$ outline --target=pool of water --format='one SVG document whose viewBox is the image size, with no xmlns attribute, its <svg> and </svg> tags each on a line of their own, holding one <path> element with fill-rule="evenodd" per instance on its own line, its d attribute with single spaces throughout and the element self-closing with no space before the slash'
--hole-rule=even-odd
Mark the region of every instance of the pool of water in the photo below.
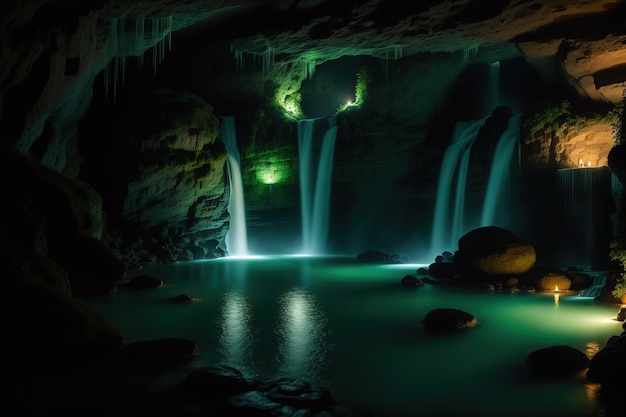
<svg viewBox="0 0 626 417">
<path fill-rule="evenodd" d="M 114 295 L 87 299 L 88 303 L 107 318 L 122 334 L 127 342 L 168 337 L 191 339 L 200 346 L 200 355 L 184 371 L 218 362 L 231 364 L 265 379 L 281 376 L 299 377 L 328 388 L 336 400 L 364 407 L 381 416 L 562 416 L 577 417 L 602 415 L 602 406 L 596 399 L 597 386 L 586 381 L 584 377 L 555 381 L 536 381 L 525 367 L 525 358 L 534 350 L 557 344 L 568 344 L 591 355 L 605 344 L 608 337 L 621 333 L 621 323 L 615 320 L 617 308 L 573 296 L 542 293 L 488 293 L 427 285 L 414 290 L 404 290 L 399 282 L 406 273 L 415 273 L 419 265 L 381 265 L 365 263 L 349 257 L 267 257 L 240 259 L 226 258 L 209 261 L 147 266 L 141 272 L 164 280 L 164 287 L 146 291 L 129 291 L 122 288 Z M 426 333 L 420 321 L 434 308 L 458 308 L 478 317 L 479 327 L 454 335 L 434 335 Z M 194 297 L 196 302 L 182 306 L 167 301 L 181 293 Z M 153 382 L 156 387 L 179 382 L 184 374 Z"/>
</svg>

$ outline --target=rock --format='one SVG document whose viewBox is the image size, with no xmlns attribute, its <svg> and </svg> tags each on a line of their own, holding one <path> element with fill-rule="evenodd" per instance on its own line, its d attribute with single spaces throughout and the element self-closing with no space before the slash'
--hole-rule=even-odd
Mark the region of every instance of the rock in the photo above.
<svg viewBox="0 0 626 417">
<path fill-rule="evenodd" d="M 260 388 L 269 399 L 296 408 L 304 408 L 314 410 L 321 410 L 328 409 L 332 403 L 332 397 L 329 391 L 325 389 L 313 386 L 306 381 L 300 379 L 288 378 L 281 378 L 273 382 Z"/>
<path fill-rule="evenodd" d="M 536 254 L 533 246 L 512 232 L 508 230 L 494 226 L 487 226 L 472 230 L 459 239 L 459 249 L 456 255 L 456 260 L 465 273 L 477 271 L 484 274 L 495 275 L 501 275 L 506 274 L 510 275 L 523 274 L 534 267 L 536 260 Z"/>
<path fill-rule="evenodd" d="M 177 296 L 170 299 L 171 302 L 177 304 L 186 304 L 195 302 L 194 298 L 188 295 L 184 294 L 181 294 Z"/>
<path fill-rule="evenodd" d="M 366 251 L 361 253 L 357 255 L 357 259 L 367 261 L 385 262 L 389 260 L 389 255 L 385 253 L 379 251 L 366 250 Z"/>
<path fill-rule="evenodd" d="M 589 358 L 582 351 L 566 345 L 556 345 L 534 351 L 528 355 L 526 362 L 527 366 L 536 376 L 545 377 L 561 377 L 571 375 L 588 367 L 590 362 Z"/>
<path fill-rule="evenodd" d="M 259 382 L 254 379 L 250 378 L 245 375 L 240 370 L 230 366 L 221 364 L 217 364 L 209 367 L 203 367 L 196 370 L 187 375 L 183 382 L 183 390 L 197 400 L 210 399 L 222 399 L 254 389 Z"/>
<path fill-rule="evenodd" d="M 198 347 L 195 342 L 183 339 L 175 338 L 164 338 L 160 339 L 133 342 L 123 347 L 119 354 L 119 360 L 127 364 L 142 365 L 177 365 L 185 363 L 197 357 L 198 355 Z"/>
<path fill-rule="evenodd" d="M 448 262 L 444 262 L 438 263 L 436 262 L 429 265 L 429 274 L 434 277 L 441 280 L 453 280 L 459 276 L 459 269 L 457 264 Z"/>
<path fill-rule="evenodd" d="M 130 279 L 127 285 L 129 289 L 136 290 L 140 290 L 147 289 L 158 288 L 163 286 L 163 281 L 155 277 L 146 274 L 142 274 L 137 276 Z"/>
<path fill-rule="evenodd" d="M 622 305 L 619 310 L 616 319 L 619 321 L 625 321 L 626 319 L 626 306 Z"/>
<path fill-rule="evenodd" d="M 433 332 L 454 332 L 473 328 L 477 326 L 478 322 L 477 318 L 470 314 L 461 310 L 450 308 L 442 308 L 438 309 L 432 310 L 424 317 L 423 323 L 427 330 Z"/>
<path fill-rule="evenodd" d="M 622 335 L 613 339 L 591 359 L 586 376 L 591 381 L 600 383 L 604 387 L 609 387 L 611 388 L 618 387 L 623 390 L 626 386 L 626 378 L 623 377 L 626 375 L 626 335 Z"/>
<path fill-rule="evenodd" d="M 3 353 L 7 359 L 3 366 L 10 370 L 14 367 L 20 371 L 48 376 L 50 372 L 59 375 L 64 375 L 78 369 L 83 369 L 87 366 L 102 362 L 114 356 L 122 345 L 123 339 L 119 332 L 108 323 L 103 316 L 76 298 L 55 290 L 41 288 L 26 290 L 20 293 L 20 297 L 7 297 L 4 306 L 11 315 L 20 320 L 8 319 L 4 329 L 6 337 Z"/>
<path fill-rule="evenodd" d="M 553 291 L 557 289 L 560 291 L 565 291 L 570 289 L 571 284 L 571 280 L 564 275 L 555 273 L 548 273 L 539 280 L 536 285 L 539 290 Z"/>
<path fill-rule="evenodd" d="M 424 282 L 419 278 L 415 276 L 411 275 L 407 275 L 402 278 L 401 283 L 403 287 L 408 289 L 420 287 L 424 285 Z"/>
</svg>

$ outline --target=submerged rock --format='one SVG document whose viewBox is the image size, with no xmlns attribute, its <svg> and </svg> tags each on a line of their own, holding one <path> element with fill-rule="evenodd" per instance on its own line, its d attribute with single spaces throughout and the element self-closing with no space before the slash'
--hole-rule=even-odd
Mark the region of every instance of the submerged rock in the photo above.
<svg viewBox="0 0 626 417">
<path fill-rule="evenodd" d="M 439 309 L 431 310 L 424 318 L 423 323 L 427 330 L 433 332 L 455 332 L 473 328 L 478 325 L 478 319 L 471 314 L 461 310 L 450 308 L 441 308 Z"/>
<path fill-rule="evenodd" d="M 536 376 L 547 377 L 561 377 L 570 375 L 588 368 L 590 360 L 584 353 L 579 350 L 567 345 L 556 345 L 534 351 L 528 355 L 526 362 L 527 366 Z"/>
</svg>

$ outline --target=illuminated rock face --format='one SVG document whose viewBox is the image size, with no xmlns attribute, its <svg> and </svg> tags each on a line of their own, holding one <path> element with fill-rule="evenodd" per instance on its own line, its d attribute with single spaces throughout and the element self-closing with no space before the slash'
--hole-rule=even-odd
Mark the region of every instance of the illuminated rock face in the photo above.
<svg viewBox="0 0 626 417">
<path fill-rule="evenodd" d="M 512 275 L 526 273 L 534 267 L 536 260 L 536 254 L 533 246 L 518 236 L 508 230 L 493 226 L 479 228 L 469 232 L 459 239 L 459 248 L 456 258 L 457 262 L 467 271 L 477 271 L 484 274 L 501 275 L 508 274 Z"/>
<path fill-rule="evenodd" d="M 565 168 L 590 167 L 599 167 L 608 166 L 608 154 L 615 144 L 611 123 L 596 123 L 589 121 L 581 128 L 564 129 L 562 133 L 547 131 L 537 136 L 525 138 L 523 146 L 524 158 L 529 169 L 533 169 L 546 167 Z"/>
<path fill-rule="evenodd" d="M 127 191 L 123 199 L 123 218 L 145 230 L 157 227 L 177 228 L 192 236 L 198 232 L 206 238 L 221 240 L 226 233 L 228 221 L 227 207 L 229 196 L 224 180 L 226 153 L 223 143 L 217 140 L 218 122 L 211 109 L 204 101 L 193 95 L 161 90 L 138 108 L 137 113 L 126 116 L 136 124 L 125 138 L 127 156 L 128 166 L 119 168 L 129 173 L 124 187 Z"/>
</svg>

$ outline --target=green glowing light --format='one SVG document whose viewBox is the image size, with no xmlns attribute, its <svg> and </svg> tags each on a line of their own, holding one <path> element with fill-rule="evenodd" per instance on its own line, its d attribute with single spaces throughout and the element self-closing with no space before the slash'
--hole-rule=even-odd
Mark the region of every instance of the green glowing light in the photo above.
<svg viewBox="0 0 626 417">
<path fill-rule="evenodd" d="M 364 70 L 360 70 L 356 75 L 355 96 L 355 100 L 349 99 L 343 104 L 338 107 L 337 113 L 345 111 L 352 108 L 357 108 L 361 106 L 365 100 L 367 93 L 368 78 L 366 73 Z"/>
</svg>

